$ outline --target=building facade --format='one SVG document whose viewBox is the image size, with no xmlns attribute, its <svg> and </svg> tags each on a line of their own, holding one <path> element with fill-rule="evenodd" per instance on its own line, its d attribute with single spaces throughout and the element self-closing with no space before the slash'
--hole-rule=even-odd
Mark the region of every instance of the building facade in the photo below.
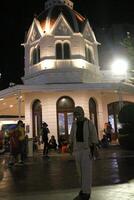
<svg viewBox="0 0 134 200">
<path fill-rule="evenodd" d="M 25 74 L 23 78 L 24 85 L 17 85 L 0 92 L 0 98 L 4 99 L 0 101 L 1 106 L 4 106 L 4 102 L 6 103 L 5 107 L 0 110 L 1 120 L 1 124 L 4 122 L 5 118 L 15 121 L 21 118 L 24 120 L 29 139 L 40 135 L 40 129 L 43 120 L 49 125 L 50 135 L 55 135 L 57 140 L 62 135 L 68 139 L 73 118 L 73 110 L 75 106 L 79 105 L 83 107 L 85 112 L 86 117 L 90 118 L 95 123 L 99 138 L 103 136 L 104 123 L 110 120 L 112 124 L 114 131 L 118 131 L 118 113 L 121 107 L 125 104 L 134 102 L 134 90 L 133 86 L 122 81 L 121 77 L 116 77 L 111 75 L 110 71 L 104 71 L 100 70 L 98 58 L 98 47 L 99 43 L 96 39 L 93 31 L 87 19 L 73 9 L 73 2 L 69 0 L 47 0 L 45 4 L 45 10 L 40 15 L 35 17 L 28 31 L 23 45 L 25 52 Z M 18 119 L 14 117 L 18 115 Z"/>
</svg>

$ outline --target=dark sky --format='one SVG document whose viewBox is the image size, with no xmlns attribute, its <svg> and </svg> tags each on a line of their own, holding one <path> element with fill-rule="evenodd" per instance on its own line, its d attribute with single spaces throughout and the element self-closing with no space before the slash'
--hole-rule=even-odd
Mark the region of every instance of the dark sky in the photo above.
<svg viewBox="0 0 134 200">
<path fill-rule="evenodd" d="M 39 14 L 44 8 L 44 0 L 26 0 L 14 1 L 8 0 L 10 1 L 1 1 L 1 13 L 0 11 L 1 19 L 1 32 L 0 30 L 1 38 L 0 36 L 1 44 L 1 58 L 0 73 L 2 73 L 2 77 L 0 81 L 0 89 L 7 87 L 10 82 L 20 83 L 20 78 L 24 73 L 23 52 L 23 48 L 20 44 L 24 42 L 24 37 L 25 33 L 31 25 L 33 18 L 35 14 Z M 123 0 L 74 0 L 74 9 L 79 12 L 84 16 L 88 18 L 93 30 L 97 27 L 102 27 L 108 25 L 122 23 L 127 23 L 134 24 L 134 11 L 133 0 L 121 1 Z"/>
</svg>

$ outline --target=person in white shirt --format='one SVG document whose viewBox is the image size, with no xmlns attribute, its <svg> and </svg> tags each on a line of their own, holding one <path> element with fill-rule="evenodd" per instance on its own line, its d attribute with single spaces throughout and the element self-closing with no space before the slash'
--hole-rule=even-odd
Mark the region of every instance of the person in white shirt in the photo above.
<svg viewBox="0 0 134 200">
<path fill-rule="evenodd" d="M 89 200 L 91 195 L 92 175 L 92 159 L 94 156 L 95 150 L 98 143 L 98 139 L 96 129 L 92 121 L 84 117 L 84 111 L 82 107 L 78 106 L 74 108 L 74 117 L 75 119 L 72 125 L 71 129 L 69 142 L 70 146 L 70 149 L 72 149 L 72 152 L 75 158 L 77 169 L 79 173 L 81 186 L 81 189 L 79 193 L 74 199 L 75 200 Z"/>
</svg>

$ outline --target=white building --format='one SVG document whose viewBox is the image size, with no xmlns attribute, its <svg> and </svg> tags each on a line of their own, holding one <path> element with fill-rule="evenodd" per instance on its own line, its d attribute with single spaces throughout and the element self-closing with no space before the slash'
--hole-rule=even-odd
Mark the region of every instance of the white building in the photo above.
<svg viewBox="0 0 134 200">
<path fill-rule="evenodd" d="M 97 46 L 100 45 L 97 41 L 88 20 L 86 19 L 73 9 L 73 3 L 69 0 L 48 0 L 45 4 L 45 10 L 38 16 L 33 19 L 33 23 L 30 27 L 24 42 L 25 56 L 25 74 L 23 78 L 24 85 L 17 85 L 4 90 L 0 91 L 0 124 L 12 123 L 21 118 L 24 120 L 29 137 L 32 138 L 39 135 L 39 133 L 42 121 L 46 121 L 49 126 L 50 132 L 58 139 L 59 135 L 64 135 L 68 138 L 70 128 L 73 118 L 73 107 L 79 105 L 84 108 L 86 116 L 92 119 L 96 126 L 100 139 L 102 136 L 102 131 L 104 128 L 104 123 L 110 120 L 115 131 L 117 131 L 118 126 L 117 117 L 121 104 L 134 102 L 134 87 L 121 81 L 120 77 L 113 76 L 108 72 L 100 70 L 98 59 L 98 53 Z"/>
</svg>

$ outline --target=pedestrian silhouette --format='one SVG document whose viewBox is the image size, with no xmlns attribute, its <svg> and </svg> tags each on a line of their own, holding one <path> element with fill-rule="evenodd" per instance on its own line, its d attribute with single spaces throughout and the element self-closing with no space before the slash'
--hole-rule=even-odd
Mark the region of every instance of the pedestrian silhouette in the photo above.
<svg viewBox="0 0 134 200">
<path fill-rule="evenodd" d="M 42 125 L 42 131 L 41 129 L 42 137 L 42 142 L 44 145 L 43 152 L 43 156 L 48 157 L 48 150 L 49 146 L 48 139 L 48 135 L 50 132 L 48 128 L 48 124 L 45 122 L 43 122 Z"/>
</svg>

